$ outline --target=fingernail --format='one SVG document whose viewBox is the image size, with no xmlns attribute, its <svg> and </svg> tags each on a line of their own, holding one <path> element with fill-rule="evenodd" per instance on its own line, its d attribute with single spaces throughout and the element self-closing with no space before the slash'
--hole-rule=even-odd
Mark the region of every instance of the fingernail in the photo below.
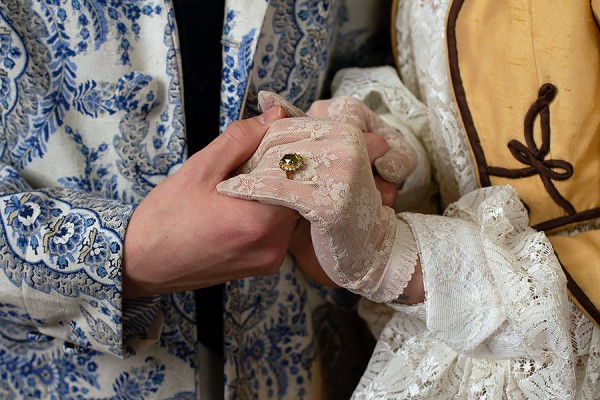
<svg viewBox="0 0 600 400">
<path fill-rule="evenodd" d="M 280 107 L 278 106 L 274 106 L 266 111 L 262 114 L 256 117 L 256 118 L 260 123 L 265 124 L 271 123 L 278 119 L 278 117 L 280 113 Z"/>
</svg>

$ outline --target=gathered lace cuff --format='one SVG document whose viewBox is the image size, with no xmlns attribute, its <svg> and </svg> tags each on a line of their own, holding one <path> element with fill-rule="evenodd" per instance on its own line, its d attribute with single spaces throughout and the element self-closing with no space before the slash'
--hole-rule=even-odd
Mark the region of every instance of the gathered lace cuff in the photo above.
<svg viewBox="0 0 600 400">
<path fill-rule="evenodd" d="M 408 224 L 403 219 L 397 219 L 395 239 L 392 249 L 391 254 L 381 278 L 379 289 L 369 296 L 370 299 L 377 302 L 392 302 L 402 298 L 403 292 L 412 278 L 418 258 L 417 246 L 411 230 Z"/>
</svg>

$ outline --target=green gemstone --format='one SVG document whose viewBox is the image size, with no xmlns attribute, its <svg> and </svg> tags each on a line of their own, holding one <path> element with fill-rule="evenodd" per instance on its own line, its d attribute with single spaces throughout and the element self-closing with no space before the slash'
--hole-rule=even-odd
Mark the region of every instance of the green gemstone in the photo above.
<svg viewBox="0 0 600 400">
<path fill-rule="evenodd" d="M 280 162 L 280 167 L 285 170 L 296 170 L 300 168 L 304 165 L 304 161 L 302 157 L 300 155 L 293 153 L 289 154 L 285 154 L 282 158 Z"/>
</svg>

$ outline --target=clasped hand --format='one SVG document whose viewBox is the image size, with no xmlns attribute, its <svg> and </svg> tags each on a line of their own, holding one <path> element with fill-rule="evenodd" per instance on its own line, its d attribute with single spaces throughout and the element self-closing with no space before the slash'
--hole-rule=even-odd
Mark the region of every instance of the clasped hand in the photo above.
<svg viewBox="0 0 600 400">
<path fill-rule="evenodd" d="M 258 201 L 268 204 L 284 206 L 298 211 L 310 224 L 312 243 L 320 265 L 333 282 L 352 291 L 377 301 L 392 301 L 407 284 L 411 275 L 398 277 L 393 272 L 394 266 L 389 263 L 396 242 L 398 226 L 394 210 L 384 205 L 375 182 L 363 133 L 369 127 L 321 118 L 298 117 L 276 121 L 270 128 L 254 155 L 242 169 L 240 174 L 218 185 L 216 190 L 234 197 Z M 291 180 L 278 166 L 283 154 L 294 153 L 301 155 L 305 161 L 305 167 L 294 173 Z M 414 166 L 408 163 L 414 159 L 407 156 L 404 163 L 396 157 L 385 165 L 396 165 L 390 170 L 397 179 L 405 178 Z"/>
</svg>

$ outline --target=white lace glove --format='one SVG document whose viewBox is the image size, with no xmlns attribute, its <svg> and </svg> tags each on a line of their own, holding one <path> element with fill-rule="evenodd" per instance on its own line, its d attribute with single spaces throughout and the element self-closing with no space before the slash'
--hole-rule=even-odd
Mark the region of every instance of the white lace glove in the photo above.
<svg viewBox="0 0 600 400">
<path fill-rule="evenodd" d="M 235 197 L 260 201 L 264 203 L 279 205 L 294 209 L 311 222 L 311 236 L 318 259 L 325 272 L 335 283 L 374 301 L 385 302 L 394 300 L 400 295 L 412 276 L 417 257 L 412 234 L 406 224 L 396 219 L 395 213 L 391 208 L 382 206 L 381 199 L 375 185 L 362 132 L 356 126 L 324 119 L 300 117 L 281 120 L 273 124 L 254 155 L 241 170 L 239 175 L 219 184 L 217 188 L 219 192 Z M 306 165 L 292 175 L 292 179 L 288 179 L 279 164 L 283 156 L 292 153 L 302 156 Z M 408 250 L 403 242 L 413 243 Z"/>
</svg>

